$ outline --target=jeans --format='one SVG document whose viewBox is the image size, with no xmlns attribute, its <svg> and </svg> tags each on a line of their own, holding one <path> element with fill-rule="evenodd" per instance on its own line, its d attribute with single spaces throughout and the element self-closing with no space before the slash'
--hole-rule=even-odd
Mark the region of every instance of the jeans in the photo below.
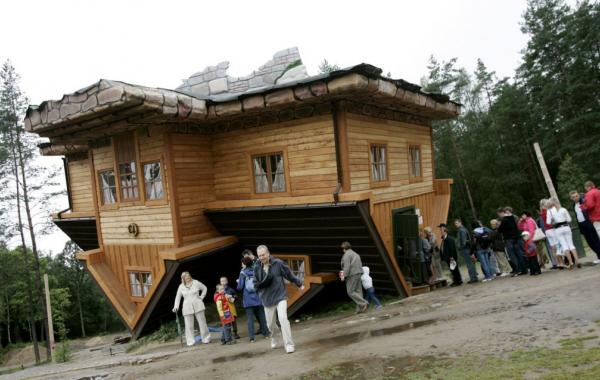
<svg viewBox="0 0 600 380">
<path fill-rule="evenodd" d="M 269 336 L 265 314 L 263 306 L 254 306 L 252 307 L 245 307 L 246 312 L 247 320 L 248 335 L 251 340 L 255 340 L 254 322 L 255 317 L 259 323 L 260 333 L 265 337 Z"/>
<path fill-rule="evenodd" d="M 527 274 L 527 266 L 525 262 L 524 254 L 523 250 L 522 241 L 520 243 L 519 239 L 509 239 L 505 241 L 506 249 L 510 259 L 513 263 L 515 267 L 515 272 L 522 274 Z"/>
<path fill-rule="evenodd" d="M 489 266 L 492 273 L 498 275 L 502 273 L 502 271 L 500 270 L 496 255 L 495 254 L 495 253 L 490 251 L 489 258 Z"/>
<path fill-rule="evenodd" d="M 599 260 L 600 258 L 600 238 L 594 226 L 591 222 L 587 221 L 579 224 L 579 228 L 582 235 L 583 234 L 586 241 L 591 249 L 595 252 Z"/>
<path fill-rule="evenodd" d="M 376 296 L 374 287 L 370 287 L 372 288 L 366 289 L 366 300 L 370 303 L 374 303 L 377 307 L 381 307 L 381 304 L 379 300 Z"/>
<path fill-rule="evenodd" d="M 490 251 L 486 249 L 487 250 L 477 250 L 476 255 L 480 263 L 483 272 L 485 277 L 485 279 L 493 279 L 494 275 L 491 270 L 489 257 Z"/>
<path fill-rule="evenodd" d="M 467 266 L 470 279 L 470 281 L 478 281 L 478 276 L 475 265 L 472 261 L 469 247 L 461 250 L 461 253 L 464 260 Z"/>
<path fill-rule="evenodd" d="M 223 325 L 223 332 L 221 338 L 221 342 L 225 343 L 230 342 L 233 340 L 232 333 L 232 324 L 230 323 Z"/>
</svg>

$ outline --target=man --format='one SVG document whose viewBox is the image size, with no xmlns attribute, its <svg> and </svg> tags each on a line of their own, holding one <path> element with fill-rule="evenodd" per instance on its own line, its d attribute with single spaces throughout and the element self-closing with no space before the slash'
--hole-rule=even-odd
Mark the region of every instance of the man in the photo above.
<svg viewBox="0 0 600 380">
<path fill-rule="evenodd" d="M 474 265 L 471 253 L 471 237 L 467 228 L 463 226 L 461 219 L 455 219 L 454 224 L 457 229 L 457 237 L 456 242 L 460 253 L 467 266 L 470 279 L 467 283 L 471 284 L 478 282 L 478 276 L 475 265 Z"/>
<path fill-rule="evenodd" d="M 507 252 L 511 261 L 512 261 L 516 269 L 511 273 L 513 277 L 529 273 L 525 262 L 523 246 L 521 238 L 521 232 L 518 228 L 516 219 L 512 213 L 512 208 L 508 207 L 504 207 L 498 211 L 498 214 L 501 219 L 498 231 L 503 236 Z"/>
<path fill-rule="evenodd" d="M 305 289 L 303 282 L 294 276 L 288 266 L 281 260 L 271 256 L 267 246 L 261 245 L 257 248 L 258 262 L 254 269 L 254 274 L 256 282 L 255 286 L 258 290 L 259 296 L 264 307 L 268 328 L 271 333 L 271 348 L 273 349 L 277 347 L 274 329 L 278 327 L 274 318 L 277 314 L 285 349 L 287 353 L 294 353 L 295 347 L 292 338 L 290 324 L 287 317 L 287 296 L 285 279 L 294 284 L 302 290 Z"/>
<path fill-rule="evenodd" d="M 594 227 L 598 235 L 600 236 L 600 192 L 592 181 L 588 181 L 584 184 L 586 192 L 584 202 L 581 206 L 581 209 L 587 212 L 588 216 Z"/>
<path fill-rule="evenodd" d="M 446 224 L 441 224 L 438 226 L 441 230 L 441 247 L 440 245 L 441 259 L 447 264 L 450 269 L 453 279 L 451 286 L 458 286 L 462 284 L 462 277 L 457 264 L 457 250 L 455 241 L 452 237 L 448 235 L 448 230 Z M 454 261 L 454 265 L 450 264 Z"/>
<path fill-rule="evenodd" d="M 368 302 L 363 297 L 361 277 L 363 272 L 362 269 L 363 265 L 359 255 L 351 249 L 351 244 L 345 240 L 340 246 L 344 253 L 341 260 L 341 265 L 342 269 L 340 273 L 340 279 L 346 282 L 346 288 L 348 296 L 357 304 L 357 309 L 356 313 L 362 313 L 366 311 L 368 307 Z"/>
<path fill-rule="evenodd" d="M 569 194 L 574 206 L 574 210 L 577 220 L 580 232 L 584 235 L 589 247 L 596 253 L 597 259 L 593 261 L 594 265 L 600 264 L 600 238 L 589 218 L 589 216 L 587 212 L 581 209 L 581 206 L 584 202 L 584 198 L 581 197 L 577 191 L 571 191 Z"/>
<path fill-rule="evenodd" d="M 506 255 L 505 246 L 502 235 L 497 231 L 499 224 L 498 220 L 492 219 L 490 222 L 490 226 L 492 230 L 490 234 L 490 239 L 492 243 L 491 247 L 496 258 L 497 266 L 496 271 L 500 273 L 500 276 L 504 277 L 509 275 L 509 272 L 514 271 L 511 267 Z"/>
</svg>

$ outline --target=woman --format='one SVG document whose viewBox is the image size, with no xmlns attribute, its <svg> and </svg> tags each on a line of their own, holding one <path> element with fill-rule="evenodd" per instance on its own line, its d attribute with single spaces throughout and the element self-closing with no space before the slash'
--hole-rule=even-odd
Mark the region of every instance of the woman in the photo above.
<svg viewBox="0 0 600 380">
<path fill-rule="evenodd" d="M 265 337 L 269 337 L 270 335 L 267 325 L 264 309 L 256 288 L 256 284 L 254 276 L 254 272 L 253 268 L 254 262 L 253 258 L 249 256 L 245 256 L 242 260 L 242 269 L 239 276 L 237 290 L 239 291 L 243 291 L 243 306 L 246 312 L 247 318 L 248 335 L 251 342 L 255 342 L 254 325 L 254 318 L 256 317 L 259 323 L 260 333 Z"/>
<path fill-rule="evenodd" d="M 571 217 L 568 211 L 560 205 L 559 201 L 555 198 L 551 198 L 548 202 L 546 222 L 552 225 L 560 246 L 560 255 L 567 258 L 568 264 L 568 268 L 571 269 L 574 265 L 581 266 L 578 262 L 577 253 L 573 241 L 571 229 L 570 227 Z"/>
<path fill-rule="evenodd" d="M 437 238 L 431 227 L 428 226 L 424 228 L 425 236 L 426 240 L 427 239 L 432 250 L 431 255 L 431 267 L 432 277 L 438 281 L 443 280 L 443 271 L 441 263 L 440 249 L 437 245 Z"/>
<path fill-rule="evenodd" d="M 194 328 L 194 317 L 197 321 L 200 329 L 202 341 L 205 344 L 210 343 L 211 338 L 204 313 L 205 307 L 203 300 L 207 292 L 206 286 L 197 280 L 192 279 L 189 273 L 186 271 L 181 274 L 182 283 L 179 285 L 173 310 L 174 314 L 178 312 L 181 299 L 183 295 L 183 306 L 182 313 L 184 317 L 185 325 L 186 342 L 189 347 L 195 344 Z"/>
<path fill-rule="evenodd" d="M 556 232 L 551 224 L 547 222 L 547 210 L 549 206 L 549 199 L 541 199 L 540 202 L 540 216 L 543 223 L 543 230 L 546 236 L 546 241 L 551 249 L 548 252 L 550 259 L 553 264 L 552 269 L 563 269 L 564 267 L 562 256 L 558 255 L 558 240 L 556 234 Z"/>
</svg>

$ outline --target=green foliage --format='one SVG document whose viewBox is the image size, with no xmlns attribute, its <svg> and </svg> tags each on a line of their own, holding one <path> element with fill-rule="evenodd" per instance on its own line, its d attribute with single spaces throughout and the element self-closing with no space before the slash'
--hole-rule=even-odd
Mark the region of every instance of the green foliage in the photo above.
<svg viewBox="0 0 600 380">
<path fill-rule="evenodd" d="M 165 324 L 162 324 L 159 329 L 152 333 L 139 339 L 128 346 L 126 350 L 128 352 L 132 352 L 147 344 L 152 342 L 161 343 L 171 341 L 179 337 L 177 330 L 177 326 L 175 321 L 172 321 Z"/>
<path fill-rule="evenodd" d="M 570 204 L 569 193 L 571 191 L 577 191 L 583 194 L 584 190 L 584 184 L 588 179 L 587 175 L 580 166 L 575 163 L 570 155 L 567 154 L 559 168 L 557 177 L 559 198 L 563 206 Z"/>
</svg>

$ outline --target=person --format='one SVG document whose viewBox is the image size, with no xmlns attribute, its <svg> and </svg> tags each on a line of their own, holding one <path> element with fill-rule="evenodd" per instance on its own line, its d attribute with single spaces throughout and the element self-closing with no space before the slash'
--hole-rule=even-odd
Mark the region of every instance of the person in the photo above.
<svg viewBox="0 0 600 380">
<path fill-rule="evenodd" d="M 254 269 L 255 284 L 258 290 L 259 296 L 264 307 L 267 323 L 267 327 L 271 333 L 271 348 L 275 349 L 277 346 L 274 330 L 277 326 L 275 321 L 276 315 L 280 325 L 280 329 L 286 353 L 294 353 L 295 347 L 291 332 L 290 324 L 287 317 L 287 297 L 285 279 L 299 287 L 302 292 L 305 288 L 303 283 L 296 277 L 292 273 L 289 267 L 281 260 L 271 256 L 267 246 L 261 244 L 257 249 L 258 259 L 259 261 Z"/>
<path fill-rule="evenodd" d="M 368 307 L 368 303 L 362 296 L 362 292 L 361 277 L 363 273 L 362 270 L 362 262 L 360 256 L 354 251 L 353 251 L 350 243 L 346 241 L 341 243 L 341 248 L 344 253 L 341 260 L 341 265 L 342 269 L 340 273 L 340 279 L 346 283 L 346 288 L 348 296 L 355 302 L 357 306 L 356 313 L 362 313 L 366 311 Z"/>
<path fill-rule="evenodd" d="M 494 274 L 491 269 L 489 260 L 490 250 L 491 241 L 489 236 L 491 231 L 487 228 L 479 225 L 475 223 L 473 226 L 473 245 L 472 249 L 480 263 L 484 276 L 483 282 L 490 281 L 494 279 Z"/>
<path fill-rule="evenodd" d="M 370 303 L 374 303 L 376 306 L 376 310 L 381 309 L 382 306 L 381 303 L 375 294 L 375 290 L 373 284 L 373 279 L 369 276 L 370 271 L 369 267 L 363 265 L 362 269 L 362 273 L 361 278 L 362 286 L 365 291 L 366 295 L 366 300 Z"/>
<path fill-rule="evenodd" d="M 220 277 L 220 284 L 225 288 L 225 293 L 231 297 L 232 301 L 232 310 L 234 317 L 234 321 L 232 322 L 233 334 L 235 339 L 240 339 L 240 336 L 238 335 L 237 318 L 237 311 L 235 307 L 235 302 L 237 301 L 238 297 L 236 292 L 233 288 L 229 286 L 228 279 L 227 277 Z"/>
<path fill-rule="evenodd" d="M 470 280 L 466 283 L 470 284 L 478 282 L 478 276 L 471 252 L 471 237 L 466 227 L 464 227 L 460 219 L 455 219 L 454 224 L 457 229 L 457 235 L 456 242 L 461 256 L 464 260 L 467 267 Z"/>
<path fill-rule="evenodd" d="M 532 237 L 534 236 L 537 226 L 535 222 L 531 216 L 531 213 L 527 211 L 523 211 L 519 219 L 518 225 L 517 225 L 520 231 L 527 231 L 530 235 Z"/>
<path fill-rule="evenodd" d="M 431 284 L 433 283 L 433 280 L 431 270 L 431 252 L 432 248 L 428 241 L 425 237 L 424 231 L 420 231 L 419 234 L 420 243 L 420 247 L 421 247 L 419 256 L 420 264 L 420 268 L 422 283 Z"/>
<path fill-rule="evenodd" d="M 265 314 L 261 301 L 257 292 L 256 283 L 253 270 L 254 260 L 249 256 L 244 256 L 242 260 L 242 268 L 237 283 L 237 290 L 242 292 L 242 303 L 246 312 L 247 320 L 248 335 L 251 342 L 255 342 L 254 320 L 257 319 L 259 324 L 259 331 L 265 338 L 270 336 L 267 326 Z"/>
<path fill-rule="evenodd" d="M 246 257 L 248 257 L 251 259 L 252 263 L 251 267 L 253 270 L 258 261 L 252 250 L 248 249 L 244 249 L 242 252 L 242 259 Z"/>
<path fill-rule="evenodd" d="M 569 192 L 570 198 L 573 202 L 573 207 L 577 220 L 580 232 L 582 233 L 589 247 L 595 252 L 597 259 L 593 261 L 594 265 L 600 264 L 600 238 L 594 227 L 592 222 L 590 220 L 587 212 L 581 209 L 581 206 L 584 202 L 584 198 L 576 191 Z"/>
<path fill-rule="evenodd" d="M 443 280 L 443 271 L 441 263 L 440 249 L 437 245 L 437 238 L 430 226 L 424 227 L 425 236 L 429 243 L 432 249 L 431 256 L 431 269 L 433 276 L 435 280 L 439 281 Z"/>
<path fill-rule="evenodd" d="M 453 281 L 451 286 L 458 286 L 463 283 L 462 278 L 457 262 L 457 249 L 455 241 L 452 237 L 448 235 L 448 230 L 446 224 L 440 224 L 439 227 L 441 231 L 441 244 L 440 248 L 441 254 L 441 258 L 448 266 L 452 275 Z"/>
<path fill-rule="evenodd" d="M 194 318 L 197 320 L 200 330 L 202 342 L 206 344 L 210 343 L 211 339 L 210 333 L 206 322 L 205 313 L 205 306 L 203 302 L 207 292 L 206 286 L 199 281 L 192 279 L 190 273 L 186 271 L 181 273 L 181 283 L 178 288 L 173 309 L 174 314 L 178 312 L 182 296 L 183 298 L 183 304 L 182 313 L 184 317 L 186 341 L 187 345 L 191 346 L 195 344 L 194 327 Z"/>
<path fill-rule="evenodd" d="M 553 197 L 549 201 L 547 215 L 547 223 L 553 225 L 560 247 L 560 254 L 567 259 L 569 269 L 572 269 L 574 265 L 581 266 L 578 262 L 578 258 L 575 246 L 573 241 L 571 229 L 570 227 L 571 217 L 569 213 L 565 208 L 561 207 L 559 200 Z"/>
<path fill-rule="evenodd" d="M 512 208 L 507 206 L 499 210 L 498 214 L 501 219 L 500 224 L 497 231 L 502 234 L 507 252 L 511 261 L 513 262 L 514 268 L 513 272 L 511 273 L 513 277 L 518 275 L 527 274 L 527 267 L 525 262 L 523 249 L 519 230 L 517 226 L 517 222 L 512 213 Z"/>
<path fill-rule="evenodd" d="M 497 266 L 495 268 L 496 274 L 502 277 L 508 276 L 511 271 L 513 271 L 510 264 L 506 253 L 504 241 L 502 235 L 498 232 L 498 228 L 500 224 L 497 219 L 493 219 L 490 221 L 491 233 L 490 231 L 491 248 L 496 259 Z"/>
<path fill-rule="evenodd" d="M 226 292 L 225 286 L 219 283 L 216 287 L 216 291 L 214 295 L 214 301 L 217 308 L 223 329 L 223 332 L 221 338 L 221 342 L 223 345 L 237 343 L 232 335 L 232 326 L 235 319 L 233 308 L 233 298 L 228 294 Z"/>
<path fill-rule="evenodd" d="M 540 216 L 542 223 L 541 227 L 544 232 L 546 236 L 546 241 L 549 247 L 548 254 L 552 263 L 552 269 L 564 269 L 562 257 L 558 255 L 558 240 L 554 229 L 552 225 L 547 223 L 547 219 L 548 199 L 541 199 L 540 202 Z"/>
<path fill-rule="evenodd" d="M 600 192 L 592 181 L 587 181 L 584 186 L 586 191 L 584 203 L 581 206 L 582 210 L 586 211 L 598 235 L 600 236 Z"/>
<path fill-rule="evenodd" d="M 541 269 L 538 261 L 535 242 L 533 240 L 533 236 L 527 231 L 523 231 L 521 235 L 524 243 L 524 247 L 525 255 L 528 263 L 530 276 L 537 275 L 541 274 Z"/>
</svg>

